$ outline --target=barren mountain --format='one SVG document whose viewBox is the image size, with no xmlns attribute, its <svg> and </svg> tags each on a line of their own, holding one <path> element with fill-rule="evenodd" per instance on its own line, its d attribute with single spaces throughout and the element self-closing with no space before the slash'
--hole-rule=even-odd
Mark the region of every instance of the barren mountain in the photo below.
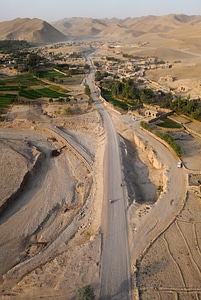
<svg viewBox="0 0 201 300">
<path fill-rule="evenodd" d="M 117 38 L 122 37 L 126 39 L 141 37 L 149 33 L 161 35 L 166 38 L 173 38 L 174 36 L 178 38 L 181 34 L 181 33 L 186 35 L 186 31 L 191 36 L 195 30 L 197 36 L 201 37 L 201 32 L 199 29 L 201 25 L 201 16 L 190 16 L 182 14 L 178 15 L 170 14 L 171 15 L 157 16 L 148 16 L 132 18 L 120 19 L 115 18 L 109 19 L 77 18 L 67 18 L 54 22 L 52 25 L 64 34 L 68 36 L 79 37 L 95 37 L 95 36 L 100 38 L 105 37 Z"/>
<path fill-rule="evenodd" d="M 45 43 L 52 43 L 66 40 L 66 36 L 51 25 L 48 23 L 42 20 L 36 18 L 32 19 L 28 18 L 19 18 L 9 21 L 1 22 L 0 25 L 0 40 L 12 39 L 19 40 L 26 40 L 30 42 Z"/>
<path fill-rule="evenodd" d="M 157 16 L 149 16 L 121 19 L 116 18 L 108 19 L 99 19 L 75 17 L 62 19 L 50 24 L 42 20 L 36 18 L 32 19 L 26 18 L 18 18 L 10 21 L 0 22 L 0 40 L 13 39 L 26 40 L 32 42 L 49 43 L 67 40 L 67 37 L 80 38 L 95 38 L 124 39 L 131 42 L 140 41 L 146 41 L 150 42 L 155 41 L 168 43 L 170 46 L 170 40 L 174 44 L 181 45 L 184 47 L 188 47 L 189 43 L 191 44 L 192 40 L 200 45 L 199 41 L 201 37 L 201 15 L 190 16 L 182 14 L 178 15 L 170 14 L 171 15 Z"/>
</svg>

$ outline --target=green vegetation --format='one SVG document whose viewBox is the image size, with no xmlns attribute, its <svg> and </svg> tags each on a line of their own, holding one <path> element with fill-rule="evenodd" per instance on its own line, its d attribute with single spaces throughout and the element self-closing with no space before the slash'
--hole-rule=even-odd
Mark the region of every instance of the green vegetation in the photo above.
<svg viewBox="0 0 201 300">
<path fill-rule="evenodd" d="M 102 90 L 102 96 L 106 93 L 107 97 L 106 100 L 109 102 L 114 102 L 117 107 L 119 102 L 121 108 L 123 101 L 125 104 L 125 108 L 130 106 L 134 106 L 141 103 L 153 105 L 156 105 L 160 107 L 169 109 L 178 114 L 183 114 L 191 118 L 196 120 L 201 121 L 201 109 L 198 105 L 198 101 L 192 101 L 189 97 L 185 98 L 179 97 L 173 100 L 173 95 L 170 93 L 165 93 L 162 91 L 155 92 L 149 88 L 138 88 L 136 83 L 131 79 L 123 79 L 122 81 L 116 80 L 112 80 L 108 82 L 100 82 L 100 86 Z M 103 74 L 99 72 L 96 72 L 96 81 L 101 81 Z M 173 128 L 177 128 L 176 124 L 170 124 L 168 125 L 166 120 L 163 126 L 173 126 Z M 103 91 L 107 89 L 107 92 Z"/>
<path fill-rule="evenodd" d="M 23 70 L 27 71 L 32 74 L 38 75 L 38 69 L 39 65 L 45 61 L 45 59 L 37 54 L 38 53 L 30 53 L 28 56 L 28 57 L 25 62 L 25 69 Z"/>
<path fill-rule="evenodd" d="M 0 79 L 0 113 L 2 114 L 4 108 L 6 108 L 14 102 L 19 103 L 30 103 L 29 99 L 49 98 L 49 103 L 54 101 L 63 102 L 70 102 L 69 91 L 55 84 L 50 84 L 50 82 L 56 82 L 60 84 L 71 85 L 76 85 L 81 84 L 86 73 L 89 72 L 90 66 L 86 63 L 78 63 L 69 64 L 64 62 L 62 63 L 54 63 L 49 61 L 49 58 L 41 54 L 42 53 L 40 49 L 33 49 L 29 50 L 29 47 L 34 46 L 24 41 L 13 41 L 11 36 L 11 40 L 7 41 L 0 41 L 0 53 L 10 54 L 1 57 L 0 64 L 9 65 L 10 68 L 17 69 L 20 74 L 14 77 Z M 74 52 L 68 56 L 75 59 L 84 57 L 84 52 Z M 57 58 L 61 62 L 61 55 L 58 53 L 58 57 L 54 56 L 54 62 Z M 93 99 L 89 99 L 89 107 L 91 104 Z M 87 93 L 90 97 L 90 91 L 86 90 Z M 79 106 L 75 110 L 80 111 Z"/>
<path fill-rule="evenodd" d="M 188 98 L 190 97 L 184 98 L 179 97 L 173 101 L 170 102 L 170 107 L 171 109 L 179 114 L 183 114 L 186 115 L 191 118 L 196 120 L 201 121 L 201 108 L 199 107 L 198 106 L 198 102 L 196 101 L 192 101 Z"/>
<path fill-rule="evenodd" d="M 90 97 L 91 95 L 91 91 L 88 84 L 86 84 L 85 87 L 85 94 Z"/>
<path fill-rule="evenodd" d="M 148 123 L 144 121 L 141 121 L 140 124 L 140 126 L 146 130 L 150 131 L 150 128 Z"/>
<path fill-rule="evenodd" d="M 6 85 L 8 86 L 2 85 L 0 85 L 0 90 L 1 92 L 6 91 L 18 91 L 19 90 L 19 86 L 12 86 Z"/>
<path fill-rule="evenodd" d="M 19 91 L 19 96 L 21 96 L 30 99 L 35 99 L 43 97 L 52 98 L 65 97 L 69 95 L 62 93 L 61 93 L 55 90 L 48 88 L 43 88 L 32 90 L 34 89 L 25 89 L 21 88 Z"/>
<path fill-rule="evenodd" d="M 67 96 L 67 94 L 59 92 L 56 91 L 49 88 L 41 88 L 43 89 L 38 89 L 37 92 L 39 92 L 41 95 L 41 97 L 48 97 L 52 98 L 65 97 Z"/>
<path fill-rule="evenodd" d="M 37 90 L 30 89 L 26 89 L 20 88 L 19 92 L 19 96 L 29 99 L 36 99 L 41 97 L 40 93 L 37 92 Z"/>
<path fill-rule="evenodd" d="M 58 85 L 50 85 L 49 88 L 58 92 L 63 93 L 68 93 L 68 90 L 67 90 L 63 88 Z"/>
<path fill-rule="evenodd" d="M 83 53 L 81 52 L 74 52 L 68 56 L 71 58 L 82 58 L 83 57 Z"/>
<path fill-rule="evenodd" d="M 170 146 L 175 152 L 178 157 L 182 157 L 184 153 L 183 152 L 183 151 L 180 146 L 181 145 L 178 145 L 170 135 L 166 133 L 159 131 L 155 131 L 156 136 L 157 136 L 162 139 L 168 144 L 170 145 Z"/>
<path fill-rule="evenodd" d="M 124 110 L 128 110 L 128 106 L 129 108 L 128 104 L 123 101 L 118 100 L 112 97 L 111 92 L 109 90 L 103 89 L 101 91 L 102 96 L 104 97 L 106 101 L 114 105 L 114 106 L 119 107 Z"/>
<path fill-rule="evenodd" d="M 79 289 L 78 292 L 76 300 L 94 300 L 95 298 L 94 292 L 92 287 L 89 285 L 88 285 L 84 287 Z"/>
<path fill-rule="evenodd" d="M 1 116 L 2 112 L 3 114 L 6 108 L 7 109 L 10 105 L 16 101 L 16 95 L 10 94 L 0 94 L 0 121 L 3 121 L 3 118 Z"/>
<path fill-rule="evenodd" d="M 4 54 L 14 53 L 20 50 L 25 50 L 23 49 L 30 48 L 32 45 L 31 44 L 24 40 L 14 40 L 10 39 L 8 40 L 1 40 L 0 43 L 0 53 L 6 53 Z"/>
<path fill-rule="evenodd" d="M 130 106 L 135 106 L 136 104 L 143 103 L 143 100 L 147 102 L 148 103 L 153 101 L 149 101 L 154 95 L 152 90 L 148 89 L 139 90 L 137 87 L 136 83 L 131 79 L 124 79 L 121 81 L 117 80 L 104 83 L 101 83 L 101 88 L 106 89 L 110 92 L 112 97 L 116 99 L 120 99 L 125 102 Z"/>
<path fill-rule="evenodd" d="M 96 71 L 95 76 L 95 81 L 100 81 L 105 77 L 107 77 L 109 75 L 108 72 L 104 71 L 105 72 Z"/>
<path fill-rule="evenodd" d="M 47 70 L 49 69 L 45 70 L 39 70 L 38 72 L 38 76 L 41 78 L 45 78 L 51 81 L 53 81 L 54 76 L 55 77 L 59 77 L 61 78 L 65 77 L 65 75 L 57 71 L 51 69 Z"/>
<path fill-rule="evenodd" d="M 167 118 L 162 119 L 161 122 L 162 123 L 157 124 L 157 126 L 165 128 L 179 129 L 183 127 L 178 123 L 174 121 L 167 117 Z"/>
<path fill-rule="evenodd" d="M 120 62 L 120 60 L 114 57 L 108 56 L 106 56 L 106 60 L 110 61 L 119 62 Z"/>
<path fill-rule="evenodd" d="M 10 94 L 0 94 L 0 107 L 6 107 L 12 104 L 16 99 L 16 95 Z"/>
<path fill-rule="evenodd" d="M 93 62 L 95 67 L 99 67 L 100 66 L 99 62 L 95 61 Z"/>
<path fill-rule="evenodd" d="M 132 59 L 137 59 L 135 60 L 140 59 L 144 59 L 144 57 L 139 56 L 125 53 L 124 53 L 121 55 L 125 58 Z"/>
<path fill-rule="evenodd" d="M 173 149 L 177 156 L 181 158 L 183 155 L 184 154 L 182 149 L 168 133 L 165 133 L 157 130 L 154 132 L 153 133 L 161 139 L 163 140 Z M 167 117 L 167 125 L 169 124 L 170 127 L 168 128 L 178 128 L 182 127 L 179 124 L 170 120 Z M 144 121 L 141 121 L 140 124 L 140 126 L 146 130 L 150 131 L 151 130 L 148 123 Z M 173 127 L 171 126 L 176 126 L 178 127 Z M 178 125 L 180 126 L 180 127 L 177 126 Z"/>
<path fill-rule="evenodd" d="M 160 60 L 157 58 L 155 58 L 154 62 L 156 65 L 159 64 L 165 64 L 165 61 L 161 60 Z"/>
<path fill-rule="evenodd" d="M 14 78 L 13 78 L 11 82 L 14 84 L 15 83 L 17 83 L 22 86 L 30 86 L 43 85 L 45 84 L 36 77 L 30 74 L 22 74 L 24 75 L 19 75 Z"/>
<path fill-rule="evenodd" d="M 55 85 L 51 85 L 45 84 L 29 73 L 25 75 L 18 75 L 18 76 L 6 79 L 0 79 L 0 114 L 2 114 L 4 110 L 14 103 L 23 103 L 28 101 L 17 98 L 22 97 L 26 99 L 32 99 L 30 100 L 38 99 L 43 97 L 50 98 L 49 102 L 54 102 L 52 98 L 56 98 L 59 102 L 69 101 L 69 95 L 67 90 Z"/>
</svg>

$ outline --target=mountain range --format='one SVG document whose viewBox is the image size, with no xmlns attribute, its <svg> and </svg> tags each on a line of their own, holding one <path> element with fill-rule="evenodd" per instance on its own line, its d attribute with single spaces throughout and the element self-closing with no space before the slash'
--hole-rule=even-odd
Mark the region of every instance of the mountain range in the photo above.
<svg viewBox="0 0 201 300">
<path fill-rule="evenodd" d="M 64 34 L 68 36 L 72 36 L 74 37 L 78 36 L 85 37 L 97 37 L 134 38 L 145 35 L 149 33 L 164 34 L 181 34 L 180 29 L 185 28 L 185 32 L 187 29 L 190 35 L 192 33 L 196 30 L 197 31 L 201 30 L 201 16 L 176 15 L 172 14 L 171 15 L 157 16 L 149 16 L 132 18 L 120 19 L 115 18 L 109 19 L 76 18 L 66 18 L 53 23 L 52 25 Z"/>
<path fill-rule="evenodd" d="M 171 15 L 157 16 L 149 16 L 121 19 L 116 18 L 108 19 L 104 19 L 82 18 L 78 17 L 62 19 L 50 24 L 43 20 L 39 19 L 19 18 L 8 21 L 0 22 L 0 40 L 10 39 L 25 40 L 30 42 L 45 43 L 53 43 L 62 41 L 66 41 L 70 39 L 83 38 L 119 39 L 132 40 L 136 39 L 147 40 L 155 38 L 176 40 L 189 39 L 189 41 L 195 41 L 201 38 L 201 16 L 197 15 L 192 16 L 181 14 L 169 14 Z"/>
</svg>

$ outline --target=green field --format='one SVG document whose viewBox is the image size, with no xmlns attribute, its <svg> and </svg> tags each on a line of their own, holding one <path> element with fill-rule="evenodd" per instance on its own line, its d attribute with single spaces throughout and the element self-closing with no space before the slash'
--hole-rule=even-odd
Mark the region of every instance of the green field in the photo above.
<svg viewBox="0 0 201 300">
<path fill-rule="evenodd" d="M 29 89 L 20 89 L 19 94 L 19 96 L 24 97 L 28 99 L 35 99 L 44 97 L 48 98 L 52 98 L 67 97 L 68 95 L 69 94 L 65 93 L 58 92 L 49 88 L 42 88 L 40 89 L 35 89 L 37 90 Z"/>
<path fill-rule="evenodd" d="M 128 110 L 129 106 L 126 102 L 120 101 L 116 99 L 111 96 L 111 92 L 107 90 L 103 89 L 102 88 L 101 93 L 103 97 L 103 99 L 104 97 L 106 101 L 124 110 Z"/>
<path fill-rule="evenodd" d="M 0 80 L 0 93 L 3 92 L 16 92 L 14 96 L 15 99 L 17 95 L 29 99 L 36 99 L 44 97 L 48 98 L 52 98 L 67 97 L 68 95 L 68 91 L 58 86 L 45 84 L 43 82 L 32 76 L 27 74 L 28 75 L 20 75 L 14 78 L 11 78 Z"/>
<path fill-rule="evenodd" d="M 36 91 L 38 90 L 28 89 L 20 89 L 19 92 L 19 96 L 29 99 L 34 99 L 41 98 L 41 94 Z"/>
<path fill-rule="evenodd" d="M 19 86 L 10 86 L 0 85 L 0 92 L 3 91 L 1 92 L 6 91 L 18 91 L 19 90 Z"/>
<path fill-rule="evenodd" d="M 29 74 L 24 75 L 19 75 L 15 77 L 4 79 L 0 79 L 0 114 L 6 108 L 14 102 L 19 100 L 18 96 L 23 97 L 27 99 L 39 99 L 44 97 L 47 98 L 67 98 L 69 95 L 67 90 L 59 86 L 55 85 L 50 85 L 44 82 Z M 60 77 L 64 75 L 54 71 L 48 73 L 55 76 L 55 72 Z"/>
<path fill-rule="evenodd" d="M 162 122 L 157 125 L 157 126 L 165 128 L 178 129 L 182 128 L 182 127 L 179 123 L 175 122 L 167 117 L 167 118 L 162 119 Z"/>
<path fill-rule="evenodd" d="M 21 87 L 21 85 L 28 86 L 33 86 L 45 84 L 40 80 L 39 80 L 35 77 L 29 74 L 25 74 L 27 75 L 19 75 L 12 79 L 10 82 L 14 84 L 15 83 L 19 84 Z"/>
<path fill-rule="evenodd" d="M 48 87 L 52 90 L 54 90 L 61 93 L 68 93 L 68 90 L 65 89 L 57 85 L 51 85 Z"/>
<path fill-rule="evenodd" d="M 41 95 L 41 97 L 48 97 L 53 98 L 64 97 L 68 96 L 68 94 L 59 92 L 55 90 L 48 88 L 41 88 L 43 89 L 38 89 L 37 92 L 39 92 Z"/>
<path fill-rule="evenodd" d="M 42 78 L 50 79 L 54 77 L 61 77 L 59 78 L 65 77 L 65 75 L 59 72 L 52 70 L 46 70 L 42 71 L 39 71 L 39 77 Z"/>
<path fill-rule="evenodd" d="M 12 104 L 15 99 L 16 99 L 16 95 L 10 94 L 0 94 L 0 107 L 6 107 Z"/>
</svg>

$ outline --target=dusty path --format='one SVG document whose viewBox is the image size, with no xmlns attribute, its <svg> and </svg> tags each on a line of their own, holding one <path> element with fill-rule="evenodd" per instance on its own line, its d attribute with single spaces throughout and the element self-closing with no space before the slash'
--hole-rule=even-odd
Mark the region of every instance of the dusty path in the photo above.
<svg viewBox="0 0 201 300">
<path fill-rule="evenodd" d="M 105 112 L 104 120 L 105 126 L 107 129 L 107 144 L 104 164 L 105 170 L 104 186 L 105 188 L 102 218 L 103 246 L 101 265 L 101 294 L 100 299 L 131 299 L 131 283 L 130 262 L 130 258 L 128 242 L 128 237 L 126 213 L 127 201 L 124 192 L 122 173 L 122 169 L 120 157 L 119 139 L 109 116 Z"/>
</svg>

